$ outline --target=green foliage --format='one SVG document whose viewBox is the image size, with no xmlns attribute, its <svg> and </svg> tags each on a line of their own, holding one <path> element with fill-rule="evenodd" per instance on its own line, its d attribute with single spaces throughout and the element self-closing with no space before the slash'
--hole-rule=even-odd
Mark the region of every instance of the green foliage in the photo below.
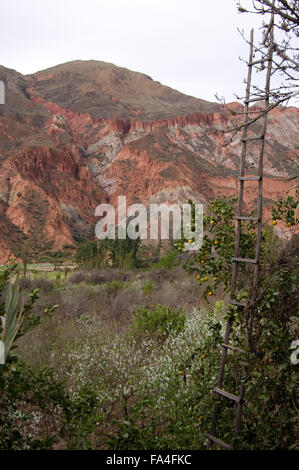
<svg viewBox="0 0 299 470">
<path fill-rule="evenodd" d="M 124 239 L 107 239 L 99 241 L 85 241 L 79 244 L 75 257 L 76 262 L 85 269 L 104 268 L 110 268 L 108 267 L 128 269 L 136 266 L 138 262 L 138 258 L 137 257 L 140 244 L 140 239 L 134 240 L 128 238 Z"/>
<path fill-rule="evenodd" d="M 44 309 L 44 314 L 47 316 L 54 316 L 52 315 L 56 312 L 54 311 L 60 306 L 57 304 L 55 305 L 47 305 Z"/>
<path fill-rule="evenodd" d="M 69 269 L 66 265 L 64 268 L 64 279 L 66 280 L 68 275 L 70 271 L 70 267 Z"/>
<path fill-rule="evenodd" d="M 128 269 L 136 266 L 137 261 L 137 257 L 140 244 L 140 239 L 132 240 L 128 237 L 125 239 L 108 239 L 100 241 L 100 246 L 102 251 L 110 253 L 111 263 L 112 261 L 112 267 L 118 268 Z"/>
<path fill-rule="evenodd" d="M 126 283 L 122 281 L 118 280 L 115 280 L 105 283 L 105 287 L 108 291 L 112 292 L 116 292 L 123 288 L 124 287 L 129 285 L 129 283 Z"/>
<path fill-rule="evenodd" d="M 179 263 L 176 251 L 170 248 L 171 249 L 168 249 L 165 255 L 161 257 L 159 261 L 153 265 L 154 268 L 161 269 L 165 269 L 169 270 L 174 268 L 179 265 Z"/>
<path fill-rule="evenodd" d="M 267 260 L 267 262 L 273 261 L 277 258 L 277 254 L 279 251 L 281 245 L 281 241 L 280 240 L 276 234 L 273 225 L 265 225 L 263 229 L 262 236 L 261 253 L 261 257 L 263 260 Z"/>
<path fill-rule="evenodd" d="M 59 272 L 58 271 L 55 275 L 56 286 L 59 287 L 61 278 L 61 273 Z"/>
<path fill-rule="evenodd" d="M 101 264 L 102 259 L 99 255 L 98 246 L 96 241 L 92 241 L 88 240 L 89 241 L 84 241 L 78 245 L 77 251 L 75 255 L 75 260 L 80 267 L 87 269 L 91 269 Z"/>
<path fill-rule="evenodd" d="M 153 291 L 154 287 L 154 282 L 150 280 L 147 280 L 144 284 L 143 288 L 142 291 L 143 289 L 143 294 L 146 295 L 150 294 Z"/>
<path fill-rule="evenodd" d="M 20 258 L 21 257 L 23 264 L 23 268 L 24 278 L 26 278 L 27 271 L 27 267 L 29 260 L 30 262 L 31 248 L 29 240 L 26 240 L 21 247 L 19 254 Z"/>
<path fill-rule="evenodd" d="M 200 285 L 205 285 L 204 298 L 214 295 L 219 285 L 223 284 L 227 291 L 229 290 L 231 278 L 232 258 L 234 254 L 235 242 L 234 206 L 235 198 L 230 202 L 224 197 L 220 197 L 211 202 L 208 215 L 204 214 L 203 221 L 204 234 L 202 247 L 192 257 L 188 259 L 184 267 L 189 273 L 194 275 Z M 240 257 L 254 258 L 254 254 L 256 233 L 252 222 L 243 222 L 242 227 L 240 247 Z"/>
<path fill-rule="evenodd" d="M 97 422 L 101 421 L 102 415 L 99 411 L 99 405 L 100 405 L 97 391 L 93 385 L 89 383 L 82 385 L 76 397 L 69 397 L 68 408 L 66 409 L 67 427 L 65 431 L 65 435 L 67 439 L 67 449 L 93 449 L 94 447 L 91 438 L 95 429 Z"/>
<path fill-rule="evenodd" d="M 151 355 L 151 362 L 144 368 L 146 372 L 142 382 L 123 395 L 121 403 L 123 411 L 123 418 L 117 418 L 113 419 L 114 432 L 107 435 L 106 440 L 110 449 L 195 449 L 202 449 L 206 447 L 205 431 L 207 430 L 213 403 L 213 397 L 211 393 L 207 393 L 215 379 L 218 365 L 218 346 L 222 339 L 221 333 L 222 329 L 220 322 L 213 319 L 213 311 L 203 316 L 198 312 L 193 312 L 192 318 L 187 318 L 184 327 L 180 332 L 171 331 L 163 343 L 160 350 L 153 351 L 155 358 Z"/>
<path fill-rule="evenodd" d="M 71 245 L 65 245 L 64 247 L 64 251 L 59 250 L 55 251 L 44 250 L 44 251 L 37 256 L 35 258 L 36 262 L 41 263 L 52 263 L 56 265 L 59 265 L 65 262 L 71 262 L 73 257 L 73 253 L 74 247 Z"/>
<path fill-rule="evenodd" d="M 48 366 L 36 371 L 23 362 L 15 361 L 7 371 L 4 392 L 2 398 L 2 407 L 5 411 L 0 428 L 0 450 L 36 449 L 52 449 L 53 444 L 65 440 L 67 449 L 89 449 L 93 447 L 90 438 L 97 422 L 100 418 L 98 414 L 98 402 L 95 390 L 89 385 L 83 385 L 76 397 L 72 397 L 66 390 L 65 383 L 56 379 L 53 371 Z"/>
<path fill-rule="evenodd" d="M 286 243 L 278 242 L 273 225 L 265 227 L 263 233 L 259 296 L 255 305 L 253 320 L 249 322 L 247 312 L 237 307 L 226 307 L 225 300 L 218 300 L 210 311 L 194 310 L 185 315 L 182 310 L 160 305 L 139 308 L 127 329 L 123 326 L 113 331 L 96 316 L 88 315 L 73 319 L 74 331 L 64 338 L 62 321 L 57 323 L 57 337 L 47 345 L 49 366 L 35 370 L 11 357 L 7 369 L 1 405 L 5 411 L 0 428 L 0 447 L 4 449 L 35 448 L 51 448 L 56 443 L 70 449 L 108 448 L 112 450 L 125 449 L 207 449 L 206 431 L 210 428 L 215 396 L 212 392 L 216 384 L 226 316 L 234 316 L 234 327 L 230 343 L 246 351 L 241 357 L 229 351 L 223 388 L 237 395 L 240 381 L 240 362 L 248 363 L 245 376 L 246 400 L 242 422 L 243 428 L 240 437 L 232 438 L 235 404 L 219 398 L 219 416 L 217 434 L 236 449 L 295 449 L 298 432 L 297 405 L 297 369 L 290 359 L 292 341 L 298 338 L 298 299 L 296 292 L 298 273 L 298 236 Z M 203 247 L 187 263 L 186 267 L 205 288 L 205 295 L 213 294 L 221 283 L 229 290 L 235 231 L 233 202 L 217 197 L 204 217 L 205 234 Z M 242 222 L 241 256 L 254 257 L 255 233 L 251 222 Z M 248 298 L 250 294 L 249 272 L 241 269 L 241 298 Z M 99 287 L 102 293 L 107 289 L 116 294 L 128 283 L 116 280 Z M 47 331 L 52 331 L 55 307 L 48 306 L 44 309 Z M 4 270 L 0 283 L 3 293 L 8 283 L 10 272 Z M 144 296 L 153 290 L 153 280 L 146 280 L 142 288 Z M 24 321 L 20 333 L 36 321 L 28 315 L 28 320 Z M 124 251 L 116 244 L 115 261 Z M 1 316 L 5 311 L 5 303 L 0 306 Z M 164 268 L 172 265 L 168 258 Z M 31 305 L 37 294 L 32 292 Z M 27 429 L 35 430 L 30 436 Z M 63 328 L 70 330 L 68 322 Z M 46 430 L 41 423 L 47 423 Z"/>
<path fill-rule="evenodd" d="M 247 363 L 249 364 L 246 379 L 247 407 L 244 418 L 244 434 L 234 442 L 235 448 L 288 448 L 294 446 L 294 435 L 296 427 L 295 386 L 296 382 L 294 366 L 290 362 L 290 344 L 295 338 L 289 326 L 294 312 L 298 310 L 298 299 L 295 295 L 298 272 L 298 238 L 296 237 L 284 247 L 275 234 L 272 226 L 265 226 L 262 234 L 260 284 L 260 295 L 250 317 L 238 308 L 231 308 L 228 314 L 233 317 L 239 331 L 238 338 L 247 337 L 248 342 Z M 205 233 L 203 247 L 186 264 L 186 269 L 191 273 L 195 273 L 199 283 L 206 285 L 205 296 L 214 294 L 221 281 L 229 291 L 231 276 L 231 260 L 234 254 L 235 234 L 233 205 L 224 198 L 217 198 L 209 208 L 209 214 L 204 216 Z M 243 222 L 242 227 L 240 247 L 240 257 L 254 258 L 255 238 L 255 231 L 251 222 Z M 283 218 L 289 226 L 295 224 L 295 211 L 297 204 L 292 197 L 280 199 L 273 209 L 274 218 Z M 240 301 L 250 297 L 250 276 L 245 265 L 239 265 L 239 275 L 242 283 L 238 289 Z M 234 387 L 239 381 L 237 369 L 234 364 L 228 369 L 226 389 L 234 391 Z M 219 431 L 225 440 L 230 438 L 230 434 L 227 430 L 227 424 L 232 418 L 227 416 L 225 405 L 223 405 Z"/>
<path fill-rule="evenodd" d="M 184 234 L 184 230 L 183 222 L 181 227 L 183 235 L 182 239 L 174 241 L 174 246 L 178 251 L 182 252 L 185 248 L 188 243 L 192 243 L 194 240 L 193 238 L 189 240 L 185 238 Z M 191 224 L 188 224 L 186 228 L 190 229 L 194 233 L 196 220 L 195 219 L 195 206 L 194 202 L 190 199 L 186 202 L 191 206 Z"/>
<path fill-rule="evenodd" d="M 259 302 L 253 326 L 253 331 L 251 341 L 251 350 L 248 355 L 249 368 L 246 383 L 248 410 L 245 419 L 245 424 L 243 436 L 243 445 L 251 447 L 259 446 L 266 449 L 295 448 L 295 436 L 298 431 L 298 410 L 296 405 L 298 381 L 298 372 L 295 365 L 290 362 L 290 346 L 293 340 L 298 338 L 298 331 L 293 331 L 294 320 L 298 307 L 297 287 L 298 279 L 298 239 L 294 238 L 283 251 L 277 254 L 267 273 L 263 273 L 268 286 Z"/>
<path fill-rule="evenodd" d="M 183 314 L 181 309 L 174 310 L 172 308 L 161 305 L 156 305 L 153 309 L 143 308 L 137 309 L 134 321 L 133 320 L 132 327 L 134 331 L 157 335 L 163 338 L 171 332 L 181 332 L 184 326 L 187 317 Z"/>
<path fill-rule="evenodd" d="M 277 219 L 279 220 L 283 220 L 285 224 L 289 227 L 294 226 L 298 224 L 298 218 L 296 212 L 298 213 L 299 201 L 298 202 L 299 191 L 296 189 L 296 196 L 291 196 L 281 197 L 274 205 L 272 209 L 272 214 L 273 224 L 275 224 Z"/>
</svg>

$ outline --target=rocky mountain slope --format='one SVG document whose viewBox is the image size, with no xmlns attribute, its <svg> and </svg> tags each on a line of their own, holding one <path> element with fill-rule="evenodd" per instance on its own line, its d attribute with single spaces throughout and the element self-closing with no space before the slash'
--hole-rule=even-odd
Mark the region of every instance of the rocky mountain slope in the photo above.
<svg viewBox="0 0 299 470">
<path fill-rule="evenodd" d="M 0 79 L 5 83 L 6 105 L 0 105 L 0 263 L 17 254 L 25 240 L 29 239 L 35 253 L 47 250 L 62 250 L 89 234 L 95 224 L 94 209 L 101 202 L 116 202 L 117 195 L 126 195 L 128 203 L 141 202 L 185 201 L 189 196 L 205 203 L 219 194 L 235 195 L 237 188 L 237 172 L 240 153 L 240 141 L 238 137 L 229 143 L 229 134 L 209 133 L 212 128 L 225 129 L 240 122 L 242 106 L 236 103 L 221 105 L 190 97 L 164 86 L 145 75 L 102 62 L 92 61 L 74 61 L 28 76 L 0 66 Z M 291 184 L 287 179 L 293 169 L 291 161 L 299 147 L 299 108 L 277 108 L 270 114 L 266 144 L 264 194 L 266 209 L 282 193 L 287 191 Z M 253 175 L 256 171 L 257 143 L 250 143 L 248 172 Z M 255 198 L 255 181 L 246 184 L 246 198 L 249 209 Z M 260 124 L 251 125 L 251 133 L 260 132 Z"/>
</svg>

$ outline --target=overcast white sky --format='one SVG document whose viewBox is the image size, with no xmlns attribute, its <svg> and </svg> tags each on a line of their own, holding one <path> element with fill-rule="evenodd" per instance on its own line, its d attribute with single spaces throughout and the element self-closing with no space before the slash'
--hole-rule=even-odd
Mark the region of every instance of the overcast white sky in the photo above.
<svg viewBox="0 0 299 470">
<path fill-rule="evenodd" d="M 215 93 L 225 96 L 227 102 L 235 100 L 234 92 L 242 94 L 244 90 L 243 79 L 246 74 L 246 66 L 237 59 L 241 56 L 247 59 L 248 51 L 247 46 L 240 37 L 236 27 L 243 28 L 248 34 L 252 26 L 258 27 L 260 19 L 253 15 L 238 14 L 235 0 L 38 0 L 3 0 L 0 7 L 1 17 L 0 39 L 1 43 L 0 63 L 24 74 L 35 72 L 68 61 L 78 59 L 86 60 L 92 59 L 105 61 L 150 75 L 153 79 L 187 94 L 215 102 Z"/>
</svg>

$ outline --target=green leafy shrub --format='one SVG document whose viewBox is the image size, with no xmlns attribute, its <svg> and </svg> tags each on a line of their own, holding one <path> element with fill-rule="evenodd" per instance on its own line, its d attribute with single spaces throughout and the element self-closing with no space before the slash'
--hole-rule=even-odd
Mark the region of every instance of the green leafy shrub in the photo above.
<svg viewBox="0 0 299 470">
<path fill-rule="evenodd" d="M 169 249 L 164 256 L 162 256 L 158 262 L 152 265 L 156 269 L 165 269 L 170 270 L 178 266 L 179 264 L 178 256 L 176 251 L 172 249 Z"/>
<path fill-rule="evenodd" d="M 296 445 L 296 435 L 299 429 L 297 401 L 298 371 L 296 365 L 292 364 L 290 357 L 291 352 L 290 347 L 293 341 L 298 339 L 298 330 L 293 328 L 298 310 L 299 301 L 297 292 L 298 278 L 298 257 L 299 237 L 295 236 L 292 240 L 279 250 L 269 266 L 262 268 L 261 276 L 263 285 L 267 287 L 259 301 L 252 327 L 250 338 L 250 349 L 247 360 L 249 365 L 246 380 L 247 405 L 244 423 L 243 438 L 243 446 L 268 449 L 279 449 L 298 448 L 298 442 Z"/>
<path fill-rule="evenodd" d="M 156 305 L 153 309 L 144 308 L 140 308 L 136 310 L 136 315 L 132 325 L 136 331 L 151 334 L 156 334 L 159 336 L 165 336 L 172 332 L 178 333 L 183 330 L 186 319 L 186 316 L 182 313 L 182 309 L 175 310 L 169 307 L 161 305 Z"/>
<path fill-rule="evenodd" d="M 208 215 L 204 214 L 203 221 L 203 227 L 205 231 L 201 248 L 192 256 L 187 260 L 184 266 L 187 272 L 194 275 L 199 284 L 204 286 L 204 299 L 214 295 L 219 285 L 223 284 L 228 291 L 230 287 L 232 262 L 235 245 L 235 239 L 234 206 L 235 200 L 230 202 L 224 197 L 220 197 L 211 202 L 208 211 Z M 254 258 L 255 236 L 254 226 L 252 222 L 242 223 L 242 233 L 240 245 L 240 257 Z M 180 251 L 184 248 L 184 243 L 178 242 L 177 247 Z M 245 278 L 247 276 L 244 269 Z"/>
<path fill-rule="evenodd" d="M 143 290 L 143 294 L 146 295 L 150 294 L 153 290 L 154 288 L 154 284 L 152 280 L 148 280 L 144 283 Z"/>
<path fill-rule="evenodd" d="M 75 397 L 68 392 L 64 381 L 55 379 L 55 373 L 48 365 L 39 370 L 35 370 L 23 362 L 16 360 L 8 369 L 2 397 L 2 408 L 6 410 L 5 419 L 0 427 L 0 450 L 38 449 L 52 449 L 54 444 L 59 444 L 62 440 L 64 447 L 71 449 L 89 449 L 93 447 L 90 439 L 97 423 L 100 418 L 98 410 L 99 406 L 97 395 L 91 384 L 82 384 Z"/>
<path fill-rule="evenodd" d="M 109 291 L 113 293 L 118 291 L 127 285 L 128 287 L 129 283 L 126 283 L 120 280 L 114 280 L 110 282 L 108 282 L 105 284 L 105 288 Z"/>
<path fill-rule="evenodd" d="M 81 242 L 78 246 L 75 258 L 76 261 L 80 267 L 89 270 L 96 268 L 102 268 L 106 269 L 111 267 L 116 268 L 130 269 L 138 264 L 138 252 L 140 244 L 140 239 L 132 240 L 128 237 L 125 239 L 106 239 L 99 241 L 89 240 Z"/>
<path fill-rule="evenodd" d="M 102 257 L 98 249 L 98 245 L 96 241 L 87 240 L 79 244 L 75 256 L 75 260 L 78 264 L 82 268 L 90 270 L 101 265 L 102 261 Z"/>
<path fill-rule="evenodd" d="M 299 222 L 298 217 L 299 199 L 298 201 L 299 192 L 297 189 L 295 196 L 287 195 L 289 196 L 282 197 L 273 205 L 272 212 L 272 220 L 273 218 L 272 224 L 276 226 L 276 220 L 283 220 L 287 227 L 296 226 Z"/>
<path fill-rule="evenodd" d="M 201 449 L 208 447 L 205 432 L 208 428 L 213 405 L 213 395 L 208 392 L 215 382 L 218 366 L 219 349 L 222 339 L 222 325 L 219 321 L 214 319 L 214 311 L 203 313 L 195 310 L 186 319 L 184 327 L 179 333 L 172 331 L 158 347 L 150 340 L 145 337 L 140 346 L 141 351 L 145 346 L 149 360 L 142 364 L 141 375 L 139 382 L 133 381 L 134 387 L 126 387 L 126 391 L 119 403 L 120 407 L 113 421 L 113 430 L 106 439 L 109 449 Z"/>
</svg>

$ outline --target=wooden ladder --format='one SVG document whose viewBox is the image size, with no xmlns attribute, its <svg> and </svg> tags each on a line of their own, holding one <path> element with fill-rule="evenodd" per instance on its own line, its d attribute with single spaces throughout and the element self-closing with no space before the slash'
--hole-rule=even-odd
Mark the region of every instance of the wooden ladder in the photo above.
<svg viewBox="0 0 299 470">
<path fill-rule="evenodd" d="M 258 293 L 259 271 L 260 252 L 262 236 L 262 204 L 263 162 L 268 113 L 266 111 L 262 119 L 262 130 L 260 135 L 253 136 L 248 137 L 247 133 L 250 126 L 249 117 L 249 105 L 255 102 L 264 101 L 264 111 L 269 106 L 270 92 L 270 82 L 272 69 L 273 55 L 273 25 L 274 19 L 272 15 L 269 31 L 270 37 L 267 60 L 267 67 L 265 87 L 263 95 L 253 97 L 251 92 L 252 70 L 253 66 L 257 65 L 265 61 L 264 57 L 263 59 L 254 61 L 254 33 L 253 29 L 251 30 L 250 41 L 250 48 L 246 92 L 244 104 L 243 132 L 241 140 L 242 149 L 239 170 L 239 179 L 238 206 L 236 221 L 235 252 L 232 261 L 231 294 L 229 304 L 243 308 L 244 313 L 244 308 L 254 304 Z M 226 330 L 224 339 L 217 385 L 213 391 L 224 399 L 234 401 L 236 406 L 234 435 L 239 436 L 241 429 L 241 421 L 243 409 L 245 391 L 243 383 L 243 379 L 246 371 L 246 365 L 244 362 L 241 367 L 241 376 L 238 395 L 233 394 L 223 389 L 223 384 L 225 368 L 227 361 L 227 355 L 229 350 L 236 354 L 243 355 L 245 351 L 230 345 L 229 340 L 232 331 L 233 323 L 233 319 L 228 319 L 226 326 Z M 239 263 L 247 263 L 253 265 L 253 275 L 251 296 L 248 303 L 242 302 L 236 299 L 238 268 Z M 255 223 L 256 235 L 255 258 L 240 258 L 240 251 L 241 227 L 242 221 L 251 221 Z M 258 185 L 257 212 L 255 217 L 248 217 L 243 215 L 244 184 L 248 181 L 257 181 Z M 245 173 L 247 146 L 248 142 L 254 140 L 260 142 L 257 172 L 257 176 L 247 176 Z M 217 399 L 215 402 L 210 432 L 206 434 L 209 440 L 209 448 L 215 444 L 223 448 L 232 450 L 233 446 L 216 437 L 217 420 L 219 412 L 219 402 Z M 250 327 L 250 320 L 252 326 L 252 318 L 249 317 L 248 323 L 248 330 Z"/>
</svg>

